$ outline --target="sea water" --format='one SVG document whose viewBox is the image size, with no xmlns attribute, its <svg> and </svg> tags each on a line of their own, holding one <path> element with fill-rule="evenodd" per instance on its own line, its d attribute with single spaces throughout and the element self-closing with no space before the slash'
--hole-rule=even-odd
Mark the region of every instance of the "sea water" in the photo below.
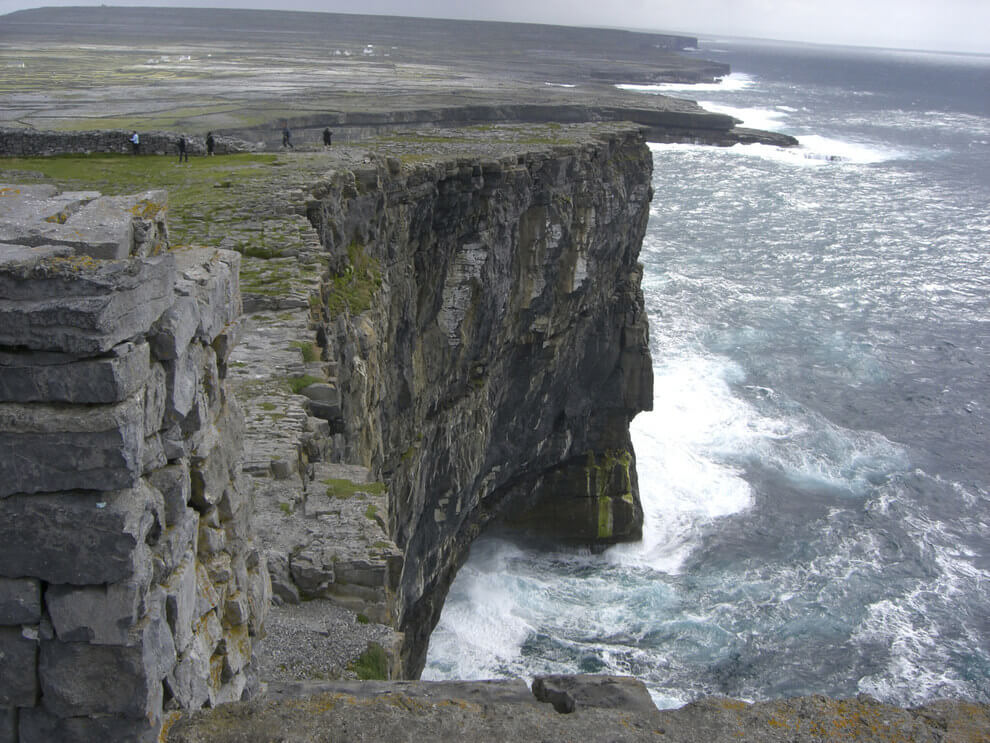
<svg viewBox="0 0 990 743">
<path fill-rule="evenodd" d="M 655 376 L 654 411 L 637 416 L 632 427 L 646 521 L 643 543 L 613 547 L 600 555 L 577 549 L 540 550 L 502 538 L 482 537 L 456 579 L 431 642 L 425 678 L 523 677 L 550 672 L 632 673 L 645 681 L 658 705 L 671 707 L 714 692 L 753 700 L 812 693 L 847 696 L 865 692 L 892 703 L 913 704 L 948 696 L 990 701 L 990 57 L 754 44 L 718 39 L 698 53 L 730 63 L 735 73 L 720 85 L 638 87 L 643 96 L 663 93 L 696 98 L 707 108 L 798 137 L 801 147 L 785 150 L 759 145 L 719 148 L 685 145 L 653 146 L 655 196 L 641 256 Z"/>
</svg>

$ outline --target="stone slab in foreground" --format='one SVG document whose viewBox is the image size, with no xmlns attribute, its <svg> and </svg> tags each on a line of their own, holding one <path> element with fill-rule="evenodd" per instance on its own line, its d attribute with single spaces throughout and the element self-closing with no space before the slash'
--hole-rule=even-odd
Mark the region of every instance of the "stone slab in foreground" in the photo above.
<svg viewBox="0 0 990 743">
<path fill-rule="evenodd" d="M 574 712 L 559 714 L 551 703 L 539 703 L 522 681 L 438 682 L 341 682 L 316 685 L 284 685 L 255 700 L 200 711 L 168 724 L 163 739 L 172 743 L 247 743 L 287 739 L 297 743 L 357 743 L 376 741 L 470 740 L 474 743 L 517 740 L 603 742 L 644 741 L 724 743 L 742 741 L 781 742 L 828 741 L 985 741 L 990 739 L 990 706 L 957 702 L 940 702 L 910 710 L 882 704 L 866 696 L 842 701 L 818 696 L 751 704 L 727 698 L 706 698 L 677 710 L 650 710 L 646 688 L 636 679 L 598 676 L 553 677 L 542 679 L 551 688 L 568 691 L 574 705 Z"/>
</svg>

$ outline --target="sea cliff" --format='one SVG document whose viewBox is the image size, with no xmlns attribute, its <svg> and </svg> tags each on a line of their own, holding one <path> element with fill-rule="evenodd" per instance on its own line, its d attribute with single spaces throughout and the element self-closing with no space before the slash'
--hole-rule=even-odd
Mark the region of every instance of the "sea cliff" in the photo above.
<svg viewBox="0 0 990 743">
<path fill-rule="evenodd" d="M 322 289 L 318 337 L 335 363 L 340 394 L 344 460 L 362 463 L 390 484 L 389 531 L 406 556 L 398 591 L 397 621 L 406 638 L 403 667 L 410 678 L 421 671 L 428 639 L 448 587 L 474 536 L 500 516 L 553 537 L 597 545 L 638 538 L 642 521 L 628 423 L 634 415 L 652 405 L 652 375 L 637 256 L 649 213 L 651 158 L 637 128 L 611 125 L 570 129 L 555 145 L 485 144 L 474 154 L 404 168 L 398 154 L 315 185 L 306 209 L 330 256 L 330 271 Z M 334 312 L 336 286 L 362 270 L 375 289 L 365 312 Z"/>
</svg>

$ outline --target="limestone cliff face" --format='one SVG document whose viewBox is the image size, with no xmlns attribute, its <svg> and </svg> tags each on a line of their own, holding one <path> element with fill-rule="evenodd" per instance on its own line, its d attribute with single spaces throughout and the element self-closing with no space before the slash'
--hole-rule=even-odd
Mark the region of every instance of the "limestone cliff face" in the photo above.
<svg viewBox="0 0 990 743">
<path fill-rule="evenodd" d="M 636 127 L 600 126 L 564 145 L 494 149 L 492 158 L 464 157 L 410 167 L 393 158 L 375 159 L 315 187 L 308 211 L 331 255 L 331 274 L 324 288 L 322 339 L 336 361 L 343 411 L 344 456 L 367 465 L 390 482 L 389 526 L 406 558 L 397 596 L 397 625 L 406 632 L 405 673 L 417 676 L 447 589 L 473 538 L 492 520 L 504 516 L 554 535 L 593 544 L 638 538 L 642 521 L 627 423 L 652 403 L 652 375 L 637 258 L 648 217 L 652 160 Z M 375 293 L 365 313 L 352 296 L 349 312 L 333 312 L 340 294 L 361 285 Z"/>
</svg>

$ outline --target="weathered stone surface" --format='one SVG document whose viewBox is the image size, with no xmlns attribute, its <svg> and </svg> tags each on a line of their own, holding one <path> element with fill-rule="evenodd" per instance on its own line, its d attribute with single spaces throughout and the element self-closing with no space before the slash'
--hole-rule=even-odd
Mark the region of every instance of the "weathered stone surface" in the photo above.
<svg viewBox="0 0 990 743">
<path fill-rule="evenodd" d="M 175 666 L 176 656 L 172 638 L 159 606 L 153 604 L 142 622 L 140 643 L 131 647 L 122 647 L 53 641 L 41 642 L 39 670 L 44 708 L 61 717 L 85 715 L 118 714 L 126 717 L 159 720 L 162 708 L 162 679 Z"/>
<path fill-rule="evenodd" d="M 97 741 L 126 741 L 130 743 L 158 743 L 160 724 L 144 719 L 132 719 L 113 716 L 79 717 L 60 717 L 49 712 L 42 708 L 20 709 L 19 743 L 93 743 Z"/>
<path fill-rule="evenodd" d="M 325 597 L 329 595 L 331 584 L 335 581 L 334 560 L 334 551 L 332 545 L 319 543 L 314 543 L 290 557 L 290 569 L 293 580 L 300 589 L 303 596 L 308 598 Z"/>
<path fill-rule="evenodd" d="M 0 572 L 10 577 L 33 576 L 49 582 L 81 585 L 119 582 L 135 574 L 135 556 L 146 555 L 145 539 L 156 518 L 150 507 L 153 500 L 142 486 L 132 489 L 99 494 L 88 492 L 70 492 L 54 495 L 15 495 L 0 501 Z"/>
<path fill-rule="evenodd" d="M 160 360 L 170 360 L 178 357 L 185 352 L 200 323 L 199 307 L 194 297 L 188 296 L 178 296 L 170 308 L 166 310 L 156 323 L 149 339 L 156 358 Z"/>
<path fill-rule="evenodd" d="M 569 713 L 589 707 L 622 710 L 646 715 L 650 715 L 656 712 L 656 707 L 645 685 L 638 679 L 626 676 L 586 675 L 551 675 L 535 677 L 532 686 L 533 694 L 539 701 L 549 703 L 560 713 Z"/>
<path fill-rule="evenodd" d="M 41 404 L 0 403 L 0 449 L 8 453 L 0 459 L 0 497 L 13 493 L 55 492 L 69 489 L 112 490 L 129 487 L 135 483 L 143 465 L 144 400 L 137 395 L 113 406 L 86 406 L 70 407 Z"/>
<path fill-rule="evenodd" d="M 197 614 L 197 580 L 195 554 L 191 549 L 185 559 L 171 575 L 164 587 L 166 595 L 165 604 L 166 616 L 178 653 L 185 653 L 194 639 L 194 628 L 199 618 Z"/>
<path fill-rule="evenodd" d="M 141 566 L 141 570 L 126 580 L 111 584 L 78 587 L 63 585 L 52 585 L 45 591 L 45 603 L 58 639 L 64 642 L 85 642 L 102 645 L 132 645 L 143 640 L 142 635 L 133 631 L 145 608 L 145 600 L 152 578 L 150 561 Z"/>
<path fill-rule="evenodd" d="M 56 258 L 19 268 L 0 267 L 0 346 L 88 355 L 103 353 L 122 342 L 147 332 L 160 315 L 173 303 L 174 260 L 170 253 L 152 258 L 94 262 L 73 258 Z"/>
<path fill-rule="evenodd" d="M 15 707 L 0 707 L 0 743 L 18 743 L 18 709 Z"/>
<path fill-rule="evenodd" d="M 16 354 L 0 352 L 0 402 L 14 401 L 20 402 L 114 403 L 124 400 L 145 384 L 150 370 L 148 344 L 124 343 L 114 348 L 103 358 L 85 359 L 59 358 L 51 359 L 51 363 L 42 363 L 47 359 L 37 354 Z"/>
<path fill-rule="evenodd" d="M 149 483 L 160 491 L 163 497 L 165 510 L 166 524 L 171 525 L 177 523 L 185 514 L 187 505 L 191 496 L 191 484 L 188 464 L 187 460 L 179 460 L 173 464 L 160 468 L 149 474 L 148 479 Z"/>
<path fill-rule="evenodd" d="M 34 705 L 38 692 L 37 669 L 38 641 L 26 636 L 20 627 L 0 627 L 0 707 L 26 707 Z"/>
<path fill-rule="evenodd" d="M 29 246 L 46 245 L 65 245 L 78 254 L 100 259 L 122 259 L 131 256 L 145 256 L 154 254 L 167 244 L 167 232 L 164 227 L 167 199 L 165 191 L 150 191 L 143 194 L 124 196 L 102 196 L 95 192 L 65 193 L 41 197 L 41 191 L 15 187 L 12 193 L 8 192 L 0 205 L 0 240 Z"/>
<path fill-rule="evenodd" d="M 24 578 L 16 579 L 0 577 L 0 625 L 31 624 L 37 624 L 41 618 L 41 604 L 40 583 L 36 578 Z"/>
<path fill-rule="evenodd" d="M 226 250 L 181 250 L 175 252 L 178 276 L 175 292 L 195 300 L 198 310 L 197 336 L 205 343 L 212 343 L 242 312 L 239 285 L 241 254 Z"/>
</svg>

